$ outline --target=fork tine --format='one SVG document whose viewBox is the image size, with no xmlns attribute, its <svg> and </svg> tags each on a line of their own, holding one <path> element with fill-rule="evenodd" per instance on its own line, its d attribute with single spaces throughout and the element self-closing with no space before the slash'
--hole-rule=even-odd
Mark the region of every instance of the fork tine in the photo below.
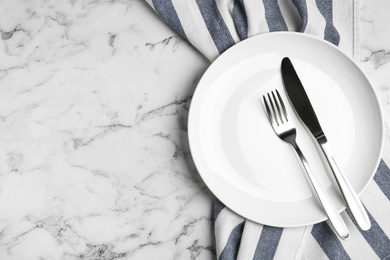
<svg viewBox="0 0 390 260">
<path fill-rule="evenodd" d="M 278 121 L 276 121 L 272 111 L 271 110 L 269 103 L 266 98 L 264 94 L 263 96 L 263 100 L 265 108 L 266 108 L 266 112 L 268 119 L 272 126 L 273 126 L 278 123 L 276 122 Z"/>
<path fill-rule="evenodd" d="M 284 103 L 277 89 L 275 89 L 275 90 L 268 93 L 266 94 L 268 95 L 263 95 L 263 100 L 266 111 L 266 113 L 271 124 L 276 124 L 278 127 L 279 125 L 289 121 L 287 111 Z M 276 91 L 276 96 L 275 94 Z M 268 101 L 267 99 L 268 96 Z"/>
<path fill-rule="evenodd" d="M 270 122 L 272 121 L 272 115 L 267 101 L 264 95 L 263 96 L 263 102 L 266 109 L 266 113 Z"/>
<path fill-rule="evenodd" d="M 273 102 L 271 97 L 269 93 L 267 93 L 268 99 L 270 104 L 272 115 L 274 119 L 274 120 L 279 127 L 279 121 L 276 113 L 275 110 L 274 102 Z"/>
<path fill-rule="evenodd" d="M 279 104 L 279 103 L 276 98 L 273 90 L 272 92 L 271 90 L 272 96 L 275 104 L 275 108 L 276 107 L 279 118 L 279 119 L 282 125 L 284 122 L 282 121 L 284 121 L 282 116 L 281 111 Z M 274 90 L 276 91 L 278 90 Z M 276 114 L 276 111 L 275 112 Z"/>
<path fill-rule="evenodd" d="M 282 99 L 278 91 L 279 90 L 275 90 L 277 95 L 282 109 L 281 109 L 284 116 L 286 120 L 287 123 L 288 121 L 288 116 L 286 108 Z"/>
<path fill-rule="evenodd" d="M 273 127 L 276 125 L 278 125 L 278 123 L 275 118 L 273 111 L 270 106 L 271 106 L 265 95 L 263 95 L 263 101 L 265 108 L 267 116 L 269 121 Z"/>
</svg>

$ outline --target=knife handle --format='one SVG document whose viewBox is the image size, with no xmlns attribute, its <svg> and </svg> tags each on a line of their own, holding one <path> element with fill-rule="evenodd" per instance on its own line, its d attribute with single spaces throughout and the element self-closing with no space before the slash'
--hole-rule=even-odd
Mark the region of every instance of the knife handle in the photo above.
<svg viewBox="0 0 390 260">
<path fill-rule="evenodd" d="M 345 241 L 349 236 L 349 231 L 344 221 L 338 212 L 335 206 L 327 193 L 320 184 L 320 183 L 315 176 L 311 170 L 307 161 L 305 157 L 296 143 L 297 142 L 290 142 L 299 157 L 304 169 L 305 169 L 308 177 L 320 202 L 328 217 L 331 224 L 338 235 Z"/>
<path fill-rule="evenodd" d="M 324 143 L 320 143 L 321 148 L 333 173 L 334 176 L 340 188 L 342 194 L 350 210 L 352 215 L 356 222 L 362 230 L 367 230 L 371 228 L 371 223 L 366 211 L 358 196 L 351 185 L 346 176 L 341 169 L 337 163 L 332 153 L 330 148 L 326 142 Z"/>
</svg>

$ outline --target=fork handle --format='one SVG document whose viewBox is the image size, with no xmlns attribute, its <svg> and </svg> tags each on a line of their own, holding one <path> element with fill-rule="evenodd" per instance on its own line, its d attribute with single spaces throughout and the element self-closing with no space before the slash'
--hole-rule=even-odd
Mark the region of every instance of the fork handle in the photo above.
<svg viewBox="0 0 390 260">
<path fill-rule="evenodd" d="M 297 142 L 292 142 L 291 144 L 295 150 L 304 168 L 317 196 L 327 215 L 329 219 L 331 224 L 338 235 L 345 241 L 349 236 L 349 231 L 344 221 L 327 193 L 323 188 L 311 170 L 307 161 L 305 157 L 296 143 Z"/>
<path fill-rule="evenodd" d="M 322 150 L 326 158 L 336 180 L 338 184 L 346 202 L 356 222 L 362 230 L 367 230 L 371 228 L 371 223 L 366 211 L 358 196 L 351 185 L 346 176 L 341 169 L 337 163 L 332 153 L 330 148 L 327 143 L 319 143 Z"/>
</svg>

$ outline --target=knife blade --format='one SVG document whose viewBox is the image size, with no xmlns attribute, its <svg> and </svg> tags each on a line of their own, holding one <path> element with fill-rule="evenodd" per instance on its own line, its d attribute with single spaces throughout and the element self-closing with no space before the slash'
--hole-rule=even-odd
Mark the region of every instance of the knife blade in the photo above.
<svg viewBox="0 0 390 260">
<path fill-rule="evenodd" d="M 296 114 L 301 120 L 315 139 L 321 148 L 321 150 L 334 176 L 349 209 L 350 209 L 352 215 L 361 229 L 363 230 L 367 230 L 371 227 L 371 223 L 364 207 L 349 181 L 339 165 L 338 164 L 328 144 L 328 141 L 323 131 L 302 83 L 296 72 L 294 67 L 289 58 L 285 57 L 282 61 L 281 67 L 282 77 L 284 83 L 284 87 L 290 102 L 295 111 Z"/>
</svg>

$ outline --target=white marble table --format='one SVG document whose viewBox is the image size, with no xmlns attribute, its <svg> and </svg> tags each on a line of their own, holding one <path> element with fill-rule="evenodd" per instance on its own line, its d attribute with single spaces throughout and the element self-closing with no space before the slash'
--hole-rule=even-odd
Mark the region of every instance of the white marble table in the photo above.
<svg viewBox="0 0 390 260">
<path fill-rule="evenodd" d="M 196 171 L 189 152 L 186 127 L 189 104 L 198 80 L 210 63 L 172 30 L 142 0 L 124 1 L 18 1 L 6 0 L 0 2 L 0 170 L 0 259 L 213 259 L 215 251 L 213 238 L 212 197 Z M 366 0 L 361 3 L 361 66 L 371 79 L 380 97 L 386 122 L 390 122 L 390 17 L 388 13 L 390 2 L 385 0 Z M 390 162 L 389 138 L 387 138 L 383 157 L 386 162 Z"/>
</svg>

